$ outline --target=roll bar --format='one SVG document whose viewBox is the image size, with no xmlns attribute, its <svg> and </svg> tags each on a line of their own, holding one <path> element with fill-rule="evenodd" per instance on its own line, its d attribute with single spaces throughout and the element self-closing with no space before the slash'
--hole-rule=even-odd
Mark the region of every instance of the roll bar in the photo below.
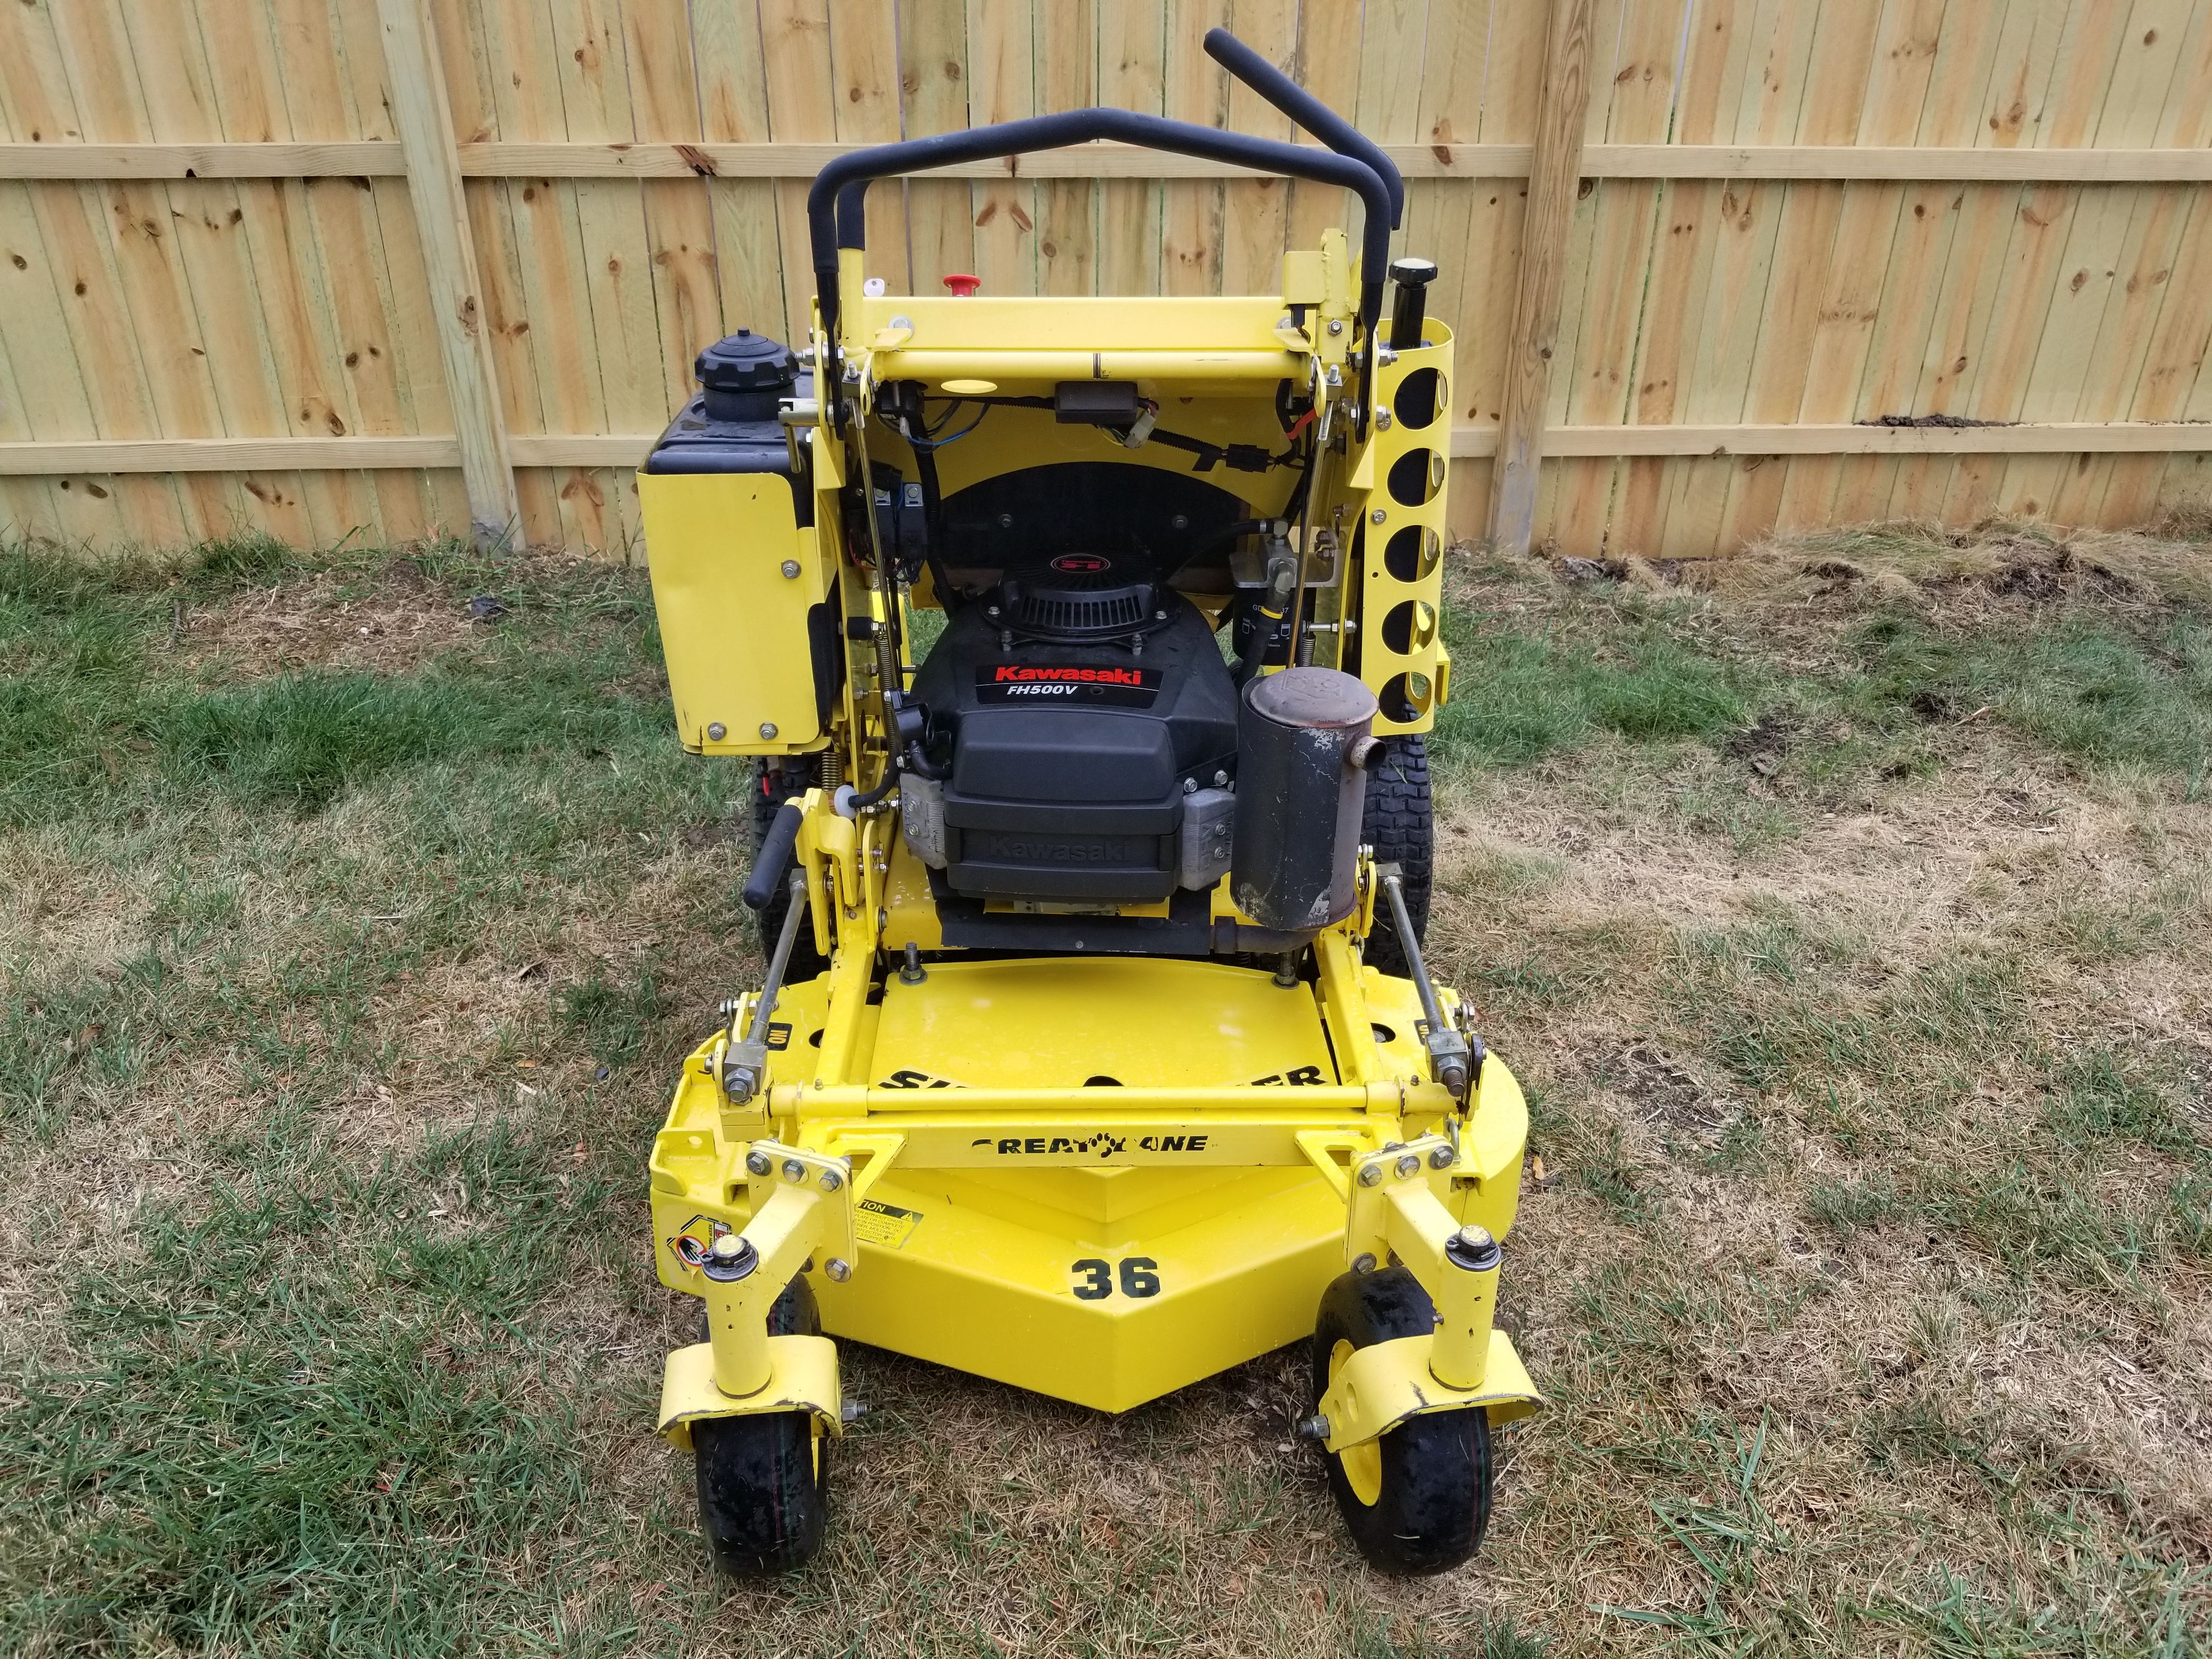
<svg viewBox="0 0 2212 1659">
<path fill-rule="evenodd" d="M 1242 81 L 1296 124 L 1322 139 L 1332 150 L 1364 162 L 1382 178 L 1389 193 L 1393 228 L 1401 225 L 1405 188 L 1400 170 L 1380 147 L 1226 28 L 1214 27 L 1204 36 L 1204 50 L 1236 78 Z"/>
<path fill-rule="evenodd" d="M 866 185 L 877 178 L 1105 139 L 1204 158 L 1341 186 L 1359 194 L 1365 208 L 1359 319 L 1370 341 L 1378 324 L 1389 256 L 1391 211 L 1389 187 L 1370 165 L 1357 158 L 1118 109 L 1092 107 L 872 147 L 834 158 L 816 177 L 808 195 L 810 234 L 823 325 L 833 338 L 839 313 L 839 251 L 866 246 L 864 204 Z"/>
</svg>

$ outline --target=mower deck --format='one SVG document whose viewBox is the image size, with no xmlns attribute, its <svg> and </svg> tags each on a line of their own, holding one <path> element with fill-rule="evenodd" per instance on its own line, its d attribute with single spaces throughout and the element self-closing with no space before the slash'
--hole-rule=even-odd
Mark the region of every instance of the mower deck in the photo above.
<svg viewBox="0 0 2212 1659">
<path fill-rule="evenodd" d="M 889 1133 L 902 1149 L 879 1178 L 856 1182 L 857 1271 L 842 1283 L 812 1274 L 828 1332 L 1109 1412 L 1125 1410 L 1305 1336 L 1317 1297 L 1343 1267 L 1346 1199 L 1299 1139 L 1318 1136 L 1352 1151 L 1399 1133 L 1401 1093 L 1425 1088 L 1413 985 L 1369 970 L 1363 975 L 1372 1056 L 1390 1080 L 1387 1120 L 1367 1110 L 1370 1089 L 1346 1086 L 1313 983 L 1279 986 L 1270 971 L 1207 962 L 1036 958 L 932 963 L 919 984 L 889 976 L 878 1003 L 860 1010 L 856 1071 L 868 1079 L 865 1117 L 811 1124 L 800 1141 L 830 1151 Z M 727 1136 L 728 1109 L 711 1074 L 712 1040 L 690 1059 L 653 1161 L 660 1275 L 674 1289 L 697 1283 L 679 1256 L 747 1220 L 745 1140 Z M 1455 1215 L 1503 1232 L 1510 1223 L 1525 1111 L 1509 1072 L 1486 1062 L 1464 1162 L 1433 1183 Z M 810 1088 L 782 1085 L 784 1055 L 806 1073 L 828 1024 L 831 975 L 785 990 L 776 1006 L 780 1097 L 802 1103 Z M 994 1105 L 963 1110 L 963 1097 L 981 1091 Z"/>
</svg>

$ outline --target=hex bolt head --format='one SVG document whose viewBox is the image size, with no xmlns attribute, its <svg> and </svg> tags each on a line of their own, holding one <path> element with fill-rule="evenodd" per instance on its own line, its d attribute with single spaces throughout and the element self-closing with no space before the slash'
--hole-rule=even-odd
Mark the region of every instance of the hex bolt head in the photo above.
<svg viewBox="0 0 2212 1659">
<path fill-rule="evenodd" d="M 763 722 L 760 725 L 759 731 L 761 738 L 764 739 L 772 740 L 778 735 L 778 726 L 773 722 Z"/>
<path fill-rule="evenodd" d="M 1378 430 L 1389 430 L 1394 425 L 1394 417 L 1391 410 L 1384 410 L 1377 412 L 1375 423 Z"/>
<path fill-rule="evenodd" d="M 767 1153 L 757 1150 L 749 1152 L 746 1160 L 746 1166 L 750 1173 L 755 1176 L 765 1176 L 769 1174 L 773 1166 L 771 1158 Z"/>
<path fill-rule="evenodd" d="M 1353 1260 L 1351 1270 L 1355 1273 L 1365 1273 L 1376 1271 L 1376 1259 L 1372 1253 L 1362 1253 Z"/>
<path fill-rule="evenodd" d="M 1315 1443 L 1326 1442 L 1330 1431 L 1330 1425 L 1326 1414 L 1316 1413 L 1297 1422 L 1293 1431 L 1296 1438 Z"/>
<path fill-rule="evenodd" d="M 1380 525 L 1386 522 L 1388 514 L 1385 509 L 1378 507 L 1373 509 L 1370 514 L 1370 520 L 1374 524 Z"/>
<path fill-rule="evenodd" d="M 1470 1224 L 1461 1229 L 1445 1245 L 1445 1258 L 1455 1267 L 1474 1272 L 1488 1272 L 1499 1267 L 1502 1253 L 1492 1235 L 1480 1225 Z"/>
<path fill-rule="evenodd" d="M 801 566 L 797 560 L 788 559 L 782 562 L 781 568 L 781 573 L 786 579 L 797 579 L 801 573 Z"/>
<path fill-rule="evenodd" d="M 1362 1166 L 1358 1174 L 1358 1184 L 1364 1187 L 1373 1187 L 1380 1184 L 1383 1177 L 1383 1172 L 1380 1164 L 1370 1163 Z"/>
<path fill-rule="evenodd" d="M 1408 1179 L 1418 1174 L 1421 1167 L 1421 1160 L 1417 1154 L 1408 1152 L 1401 1157 L 1395 1163 L 1395 1171 L 1400 1179 Z"/>
<path fill-rule="evenodd" d="M 1332 336 L 1340 336 L 1344 331 L 1345 325 L 1341 319 L 1331 319 L 1328 325 L 1328 332 Z"/>
<path fill-rule="evenodd" d="M 726 726 L 720 721 L 710 723 L 707 728 L 707 736 L 710 741 L 720 742 L 726 737 Z"/>
<path fill-rule="evenodd" d="M 840 1411 L 841 1420 L 848 1425 L 856 1422 L 868 1412 L 869 1407 L 862 1402 L 852 1401 L 841 1401 Z"/>
<path fill-rule="evenodd" d="M 1213 775 L 1212 781 L 1216 787 L 1225 787 L 1229 781 L 1229 778 L 1225 769 L 1218 769 Z"/>
<path fill-rule="evenodd" d="M 806 1165 L 796 1158 L 785 1160 L 781 1166 L 781 1172 L 785 1179 L 794 1183 L 805 1183 L 807 1173 Z"/>
<path fill-rule="evenodd" d="M 756 1246 L 738 1234 L 725 1234 L 712 1243 L 700 1267 L 707 1279 L 718 1284 L 734 1283 L 749 1276 L 758 1267 L 759 1258 Z"/>
<path fill-rule="evenodd" d="M 1457 1162 L 1456 1154 L 1449 1146 L 1440 1146 L 1431 1150 L 1429 1159 L 1431 1168 L 1440 1170 L 1450 1168 Z"/>
<path fill-rule="evenodd" d="M 824 1271 L 828 1278 L 834 1282 L 843 1283 L 849 1279 L 852 1273 L 851 1264 L 840 1258 L 831 1257 L 825 1263 Z"/>
<path fill-rule="evenodd" d="M 819 1185 L 823 1192 L 835 1193 L 840 1190 L 843 1184 L 843 1177 L 837 1170 L 824 1170 L 819 1178 Z"/>
</svg>

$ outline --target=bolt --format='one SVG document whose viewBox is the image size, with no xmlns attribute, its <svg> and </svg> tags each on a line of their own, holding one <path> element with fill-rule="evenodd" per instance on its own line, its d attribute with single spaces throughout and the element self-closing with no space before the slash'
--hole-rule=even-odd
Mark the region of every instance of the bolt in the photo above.
<svg viewBox="0 0 2212 1659">
<path fill-rule="evenodd" d="M 991 605 L 986 607 L 986 616 L 993 617 L 996 617 L 1001 615 L 1001 608 L 997 605 Z"/>
<path fill-rule="evenodd" d="M 1358 1175 L 1358 1185 L 1371 1188 L 1380 1184 L 1383 1177 L 1382 1167 L 1377 1163 L 1369 1163 L 1362 1166 Z"/>
<path fill-rule="evenodd" d="M 1352 1264 L 1352 1271 L 1355 1273 L 1367 1273 L 1375 1271 L 1376 1267 L 1376 1259 L 1372 1253 L 1362 1253 L 1354 1259 Z"/>
<path fill-rule="evenodd" d="M 750 1275 L 758 1266 L 759 1257 L 755 1245 L 738 1234 L 726 1234 L 713 1242 L 701 1267 L 706 1279 L 719 1284 L 734 1283 Z"/>
<path fill-rule="evenodd" d="M 904 947 L 904 962 L 899 974 L 900 982 L 909 985 L 919 984 L 927 980 L 927 973 L 921 964 L 918 946 L 914 941 L 908 941 Z"/>
<path fill-rule="evenodd" d="M 797 560 L 787 560 L 781 562 L 781 573 L 786 579 L 797 579 L 800 574 L 801 567 Z"/>
<path fill-rule="evenodd" d="M 857 1421 L 868 1412 L 869 1407 L 859 1401 L 847 1401 L 841 1403 L 840 1416 L 842 1422 L 848 1425 Z"/>
<path fill-rule="evenodd" d="M 825 1262 L 824 1270 L 827 1277 L 833 1282 L 842 1283 L 849 1279 L 852 1273 L 851 1264 L 840 1258 L 831 1257 Z"/>
<path fill-rule="evenodd" d="M 1371 522 L 1379 526 L 1387 520 L 1387 513 L 1385 509 L 1380 507 L 1374 508 L 1370 514 Z"/>
<path fill-rule="evenodd" d="M 717 1012 L 719 1018 L 726 1020 L 736 1012 L 741 1003 L 736 999 L 724 999 L 718 1005 Z"/>
<path fill-rule="evenodd" d="M 1328 325 L 1328 332 L 1332 336 L 1340 336 L 1344 331 L 1344 322 L 1340 319 L 1331 319 Z"/>
<path fill-rule="evenodd" d="M 823 1171 L 818 1182 L 823 1191 L 834 1194 L 841 1189 L 843 1184 L 843 1178 L 840 1172 L 833 1170 Z"/>
<path fill-rule="evenodd" d="M 1399 1158 L 1395 1166 L 1397 1176 L 1401 1179 L 1408 1179 L 1418 1174 L 1422 1164 L 1418 1155 L 1409 1152 Z"/>
<path fill-rule="evenodd" d="M 1298 1422 L 1292 1431 L 1297 1438 L 1316 1443 L 1325 1442 L 1330 1433 L 1329 1419 L 1323 1414 L 1316 1413 Z"/>
<path fill-rule="evenodd" d="M 803 1183 L 806 1178 L 806 1165 L 800 1160 L 794 1158 L 785 1160 L 781 1167 L 781 1171 L 785 1179 L 795 1183 Z"/>
<path fill-rule="evenodd" d="M 1168 617 L 1168 612 L 1164 610 L 1155 611 L 1154 617 L 1155 621 L 1166 621 Z"/>
<path fill-rule="evenodd" d="M 763 721 L 759 727 L 760 736 L 764 739 L 773 739 L 777 736 L 779 728 L 774 722 Z"/>
<path fill-rule="evenodd" d="M 1014 524 L 1013 517 L 1011 513 L 1000 513 L 998 521 L 1000 529 L 1011 529 Z"/>
<path fill-rule="evenodd" d="M 1438 1170 L 1451 1168 L 1456 1160 L 1456 1155 L 1449 1146 L 1439 1146 L 1431 1152 L 1429 1160 L 1431 1166 Z"/>
<path fill-rule="evenodd" d="M 746 1166 L 750 1173 L 756 1176 L 765 1176 L 770 1173 L 773 1162 L 766 1152 L 756 1150 L 749 1152 L 746 1160 Z"/>
<path fill-rule="evenodd" d="M 706 733 L 710 741 L 720 742 L 726 737 L 726 726 L 718 721 L 708 724 Z"/>
<path fill-rule="evenodd" d="M 1172 516 L 1170 522 L 1170 528 L 1180 532 L 1188 527 L 1188 515 L 1178 514 Z"/>
<path fill-rule="evenodd" d="M 1186 794 L 1194 793 L 1198 787 L 1197 781 L 1194 778 L 1186 778 L 1183 782 L 1182 788 L 1182 793 Z"/>
<path fill-rule="evenodd" d="M 1213 775 L 1212 781 L 1216 787 L 1224 787 L 1228 784 L 1229 779 L 1225 769 L 1218 769 Z"/>
<path fill-rule="evenodd" d="M 1460 1230 L 1446 1244 L 1444 1253 L 1448 1261 L 1459 1268 L 1476 1272 L 1486 1272 L 1498 1268 L 1502 1254 L 1491 1233 L 1480 1225 L 1470 1224 Z"/>
<path fill-rule="evenodd" d="M 1375 423 L 1378 430 L 1388 430 L 1394 425 L 1394 419 L 1392 412 L 1386 410 L 1376 412 Z"/>
</svg>

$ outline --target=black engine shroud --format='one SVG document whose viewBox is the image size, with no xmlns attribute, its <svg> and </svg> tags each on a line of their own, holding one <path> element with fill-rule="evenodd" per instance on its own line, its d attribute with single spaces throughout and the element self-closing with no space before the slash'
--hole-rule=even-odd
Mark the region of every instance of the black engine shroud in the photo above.
<svg viewBox="0 0 2212 1659">
<path fill-rule="evenodd" d="M 930 711 L 933 750 L 951 753 L 943 791 L 945 879 L 963 896 L 1084 904 L 1161 902 L 1175 892 L 1187 796 L 1230 783 L 1237 763 L 1237 692 L 1206 616 L 1188 599 L 1102 556 L 1073 554 L 1008 577 L 986 601 L 967 605 L 952 618 L 917 673 L 913 694 Z"/>
</svg>

